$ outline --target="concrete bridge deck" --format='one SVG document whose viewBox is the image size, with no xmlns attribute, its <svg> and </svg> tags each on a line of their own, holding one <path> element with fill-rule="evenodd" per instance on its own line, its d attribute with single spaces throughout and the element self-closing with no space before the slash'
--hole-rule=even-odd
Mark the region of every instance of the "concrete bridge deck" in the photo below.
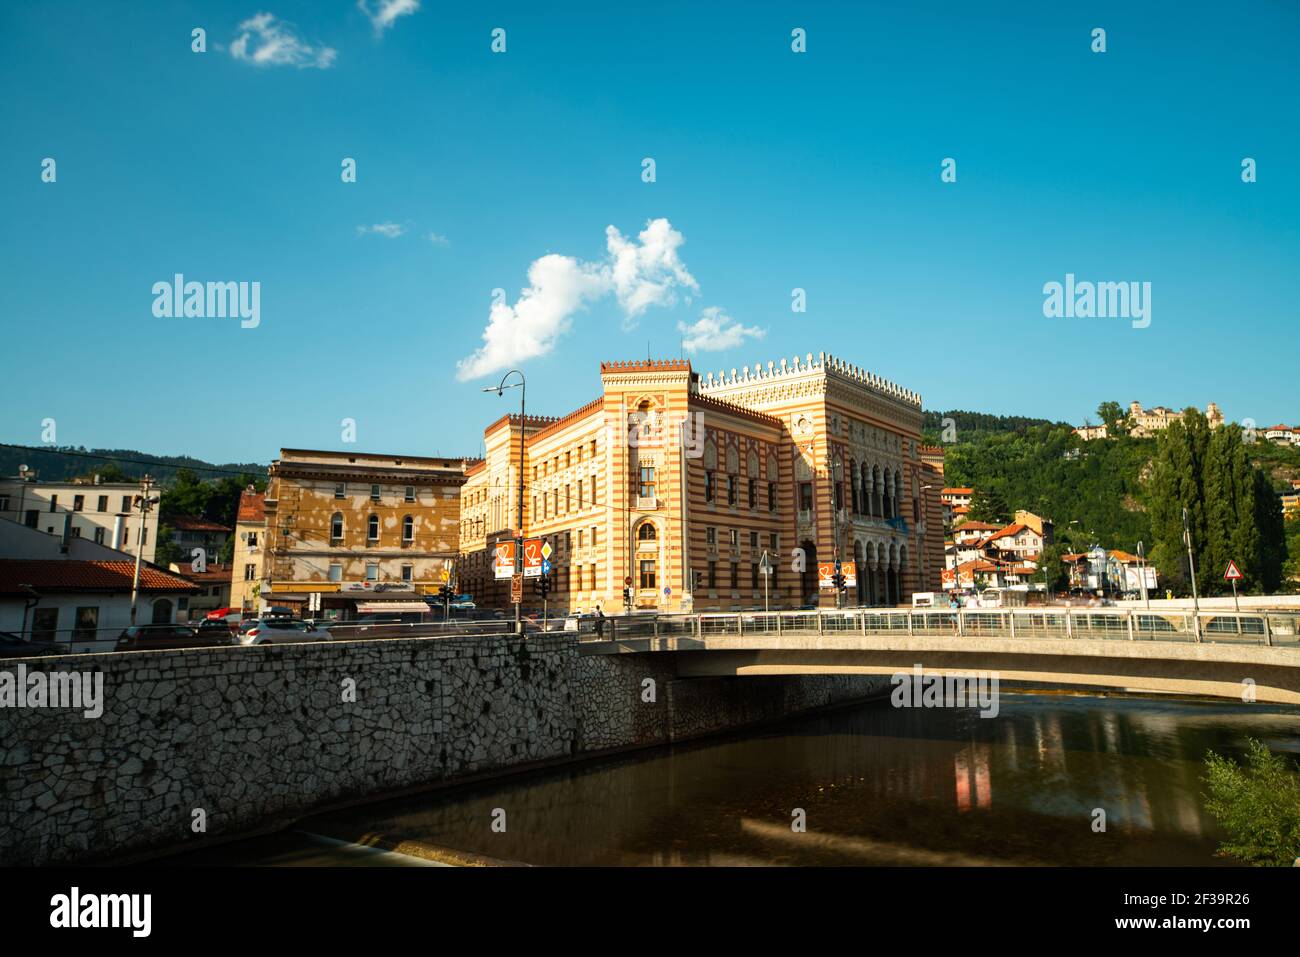
<svg viewBox="0 0 1300 957">
<path fill-rule="evenodd" d="M 1008 610 L 963 612 L 851 611 L 674 617 L 653 622 L 622 622 L 613 637 L 603 641 L 584 634 L 579 653 L 586 655 L 628 654 L 671 655 L 678 676 L 809 674 L 891 674 L 909 672 L 918 664 L 928 673 L 955 674 L 996 671 L 1002 680 L 1201 695 L 1300 705 L 1300 646 L 1296 633 L 1296 614 L 1202 615 L 1198 621 L 1189 613 L 1151 615 L 1133 610 Z"/>
</svg>

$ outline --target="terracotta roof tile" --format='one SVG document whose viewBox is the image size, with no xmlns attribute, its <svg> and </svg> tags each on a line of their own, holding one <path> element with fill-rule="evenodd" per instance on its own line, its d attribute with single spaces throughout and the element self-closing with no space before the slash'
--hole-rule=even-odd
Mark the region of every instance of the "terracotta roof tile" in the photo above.
<svg viewBox="0 0 1300 957">
<path fill-rule="evenodd" d="M 67 592 L 90 591 L 131 591 L 135 562 L 128 561 L 42 560 L 0 559 L 0 595 L 22 595 L 28 592 L 20 586 L 29 585 L 39 591 L 62 591 Z M 145 591 L 168 591 L 191 592 L 197 590 L 197 586 L 181 576 L 143 563 L 140 574 L 140 590 Z"/>
</svg>

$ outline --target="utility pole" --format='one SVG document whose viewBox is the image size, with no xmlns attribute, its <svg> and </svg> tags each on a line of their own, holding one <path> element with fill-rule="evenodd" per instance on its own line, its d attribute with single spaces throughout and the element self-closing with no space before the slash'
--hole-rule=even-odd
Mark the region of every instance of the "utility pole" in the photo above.
<svg viewBox="0 0 1300 957">
<path fill-rule="evenodd" d="M 1145 608 L 1149 611 L 1149 595 L 1145 579 L 1145 561 L 1144 544 L 1140 540 L 1137 545 L 1137 552 L 1140 560 L 1139 565 L 1139 571 L 1142 595 Z"/>
<path fill-rule="evenodd" d="M 499 397 L 503 395 L 506 388 L 520 387 L 521 391 L 518 477 L 518 495 L 515 537 L 515 575 L 522 579 L 523 570 L 524 508 L 525 431 L 526 427 L 526 381 L 523 373 L 516 369 L 506 373 L 497 387 L 485 387 L 482 392 L 496 392 Z M 523 626 L 521 609 L 522 595 L 521 589 L 520 600 L 515 602 L 515 632 L 523 636 Z M 506 380 L 512 375 L 518 375 L 520 381 L 507 386 Z"/>
<path fill-rule="evenodd" d="M 139 511 L 140 518 L 135 547 L 135 564 L 133 578 L 131 601 L 130 624 L 134 626 L 137 620 L 137 609 L 144 533 L 147 526 L 147 516 L 159 499 L 150 495 L 153 485 L 153 479 L 147 474 L 141 479 L 141 492 L 133 497 L 133 503 Z"/>
<path fill-rule="evenodd" d="M 1200 642 L 1199 605 L 1199 601 L 1196 580 L 1196 571 L 1189 520 L 1188 510 L 1184 506 L 1182 513 L 1183 532 L 1189 560 L 1191 583 L 1194 605 L 1194 633 L 1196 640 Z"/>
</svg>

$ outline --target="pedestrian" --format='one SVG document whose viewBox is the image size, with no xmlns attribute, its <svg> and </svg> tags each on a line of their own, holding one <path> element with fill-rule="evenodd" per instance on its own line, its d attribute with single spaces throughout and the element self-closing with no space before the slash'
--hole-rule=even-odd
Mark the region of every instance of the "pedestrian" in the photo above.
<svg viewBox="0 0 1300 957">
<path fill-rule="evenodd" d="M 604 624 L 604 616 L 603 611 L 600 606 L 597 606 L 595 614 L 595 629 L 598 639 L 603 638 Z"/>
</svg>

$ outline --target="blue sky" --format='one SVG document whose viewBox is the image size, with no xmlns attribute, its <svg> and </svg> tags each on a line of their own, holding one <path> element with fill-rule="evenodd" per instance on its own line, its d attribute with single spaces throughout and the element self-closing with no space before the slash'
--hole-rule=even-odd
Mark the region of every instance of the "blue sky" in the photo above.
<svg viewBox="0 0 1300 957">
<path fill-rule="evenodd" d="M 39 445 L 43 418 L 56 419 L 58 442 L 266 462 L 283 446 L 341 448 L 340 419 L 357 419 L 357 449 L 406 453 L 477 454 L 483 426 L 514 401 L 478 392 L 500 372 L 457 378 L 482 341 L 497 287 L 513 311 L 535 261 L 554 253 L 561 274 L 531 303 L 550 351 L 522 358 L 532 411 L 559 415 L 596 396 L 601 359 L 678 356 L 686 328 L 712 316 L 742 344 L 690 356 L 698 369 L 714 370 L 825 349 L 922 393 L 925 405 L 1083 421 L 1105 399 L 1177 406 L 1217 401 L 1231 420 L 1300 421 L 1294 374 L 1300 286 L 1300 146 L 1295 104 L 1300 100 L 1300 7 L 1290 3 L 1088 3 L 651 5 L 441 5 L 426 1 L 381 27 L 355 1 L 223 3 L 9 3 L 0 8 L 0 180 L 6 399 L 0 440 Z M 1069 273 L 1082 280 L 1151 282 L 1153 321 L 1043 317 L 1043 285 Z M 197 281 L 260 281 L 262 321 L 154 317 L 152 286 L 178 273 Z M 623 286 L 605 232 L 612 225 L 629 256 Z M 257 63 L 248 58 L 272 40 L 288 63 Z M 1242 157 L 1257 159 L 1258 183 L 1241 183 Z M 191 53 L 191 28 L 207 29 L 208 52 Z M 807 313 L 790 312 L 792 288 L 807 289 Z M 340 182 L 342 158 L 356 158 L 357 183 Z M 792 28 L 807 29 L 807 53 L 790 51 Z M 1107 52 L 1090 52 L 1092 28 L 1106 28 Z M 943 158 L 957 160 L 957 183 L 939 181 Z M 57 160 L 57 182 L 41 183 L 42 158 Z M 506 29 L 506 53 L 490 52 L 492 28 Z M 637 238 L 656 219 L 666 246 Z M 642 182 L 642 158 L 655 158 L 657 182 Z M 575 277 L 591 286 L 566 298 Z"/>
</svg>

